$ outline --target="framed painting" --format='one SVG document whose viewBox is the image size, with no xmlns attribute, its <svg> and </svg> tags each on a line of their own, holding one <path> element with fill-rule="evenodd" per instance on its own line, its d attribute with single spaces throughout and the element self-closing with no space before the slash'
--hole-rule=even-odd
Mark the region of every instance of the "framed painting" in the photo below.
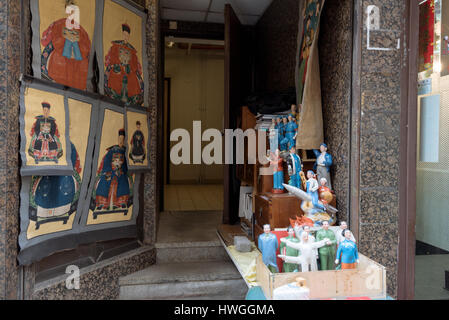
<svg viewBox="0 0 449 320">
<path fill-rule="evenodd" d="M 111 98 L 122 102 L 126 105 L 148 106 L 148 74 L 145 32 L 146 18 L 146 14 L 128 3 L 120 0 L 104 0 L 102 5 L 103 11 L 101 17 L 101 35 L 98 39 L 97 52 L 97 58 L 100 68 L 99 88 L 101 93 Z"/>
<path fill-rule="evenodd" d="M 21 230 L 19 238 L 19 244 L 20 248 L 19 259 L 20 264 L 26 265 L 31 263 L 60 250 L 74 248 L 77 244 L 76 234 L 79 228 L 79 221 L 86 198 L 91 175 L 92 159 L 89 155 L 93 153 L 96 130 L 96 124 L 98 120 L 98 104 L 93 100 L 69 92 L 65 98 L 71 115 L 70 120 L 70 144 L 73 167 L 71 174 L 67 175 L 49 176 L 36 175 L 29 177 L 22 177 L 21 202 L 20 210 L 21 224 Z"/>
<path fill-rule="evenodd" d="M 92 0 L 34 0 L 30 2 L 32 17 L 32 25 L 33 37 L 32 41 L 33 57 L 33 69 L 34 77 L 51 81 L 70 87 L 82 90 L 89 90 L 93 74 L 91 66 L 94 58 L 94 51 L 93 46 L 95 42 L 96 16 L 98 1 Z"/>
<path fill-rule="evenodd" d="M 127 161 L 126 151 L 125 108 L 103 102 L 100 105 L 100 112 L 93 165 L 92 179 L 81 223 L 83 233 L 92 231 L 92 239 L 87 235 L 83 235 L 83 241 L 98 240 L 109 240 L 136 235 L 136 220 L 139 208 L 138 202 L 139 198 L 138 190 L 140 175 L 130 172 Z"/>
<path fill-rule="evenodd" d="M 21 144 L 20 152 L 22 161 L 21 176 L 42 175 L 70 175 L 73 169 L 69 136 L 69 111 L 67 102 L 64 91 L 40 84 L 27 83 L 23 82 L 21 87 L 20 106 L 20 122 Z"/>
<path fill-rule="evenodd" d="M 127 149 L 126 154 L 129 171 L 140 171 L 149 169 L 149 156 L 148 152 L 150 149 L 150 126 L 148 113 L 140 108 L 133 108 L 130 107 L 126 108 L 125 127 L 127 134 L 126 145 Z"/>
</svg>

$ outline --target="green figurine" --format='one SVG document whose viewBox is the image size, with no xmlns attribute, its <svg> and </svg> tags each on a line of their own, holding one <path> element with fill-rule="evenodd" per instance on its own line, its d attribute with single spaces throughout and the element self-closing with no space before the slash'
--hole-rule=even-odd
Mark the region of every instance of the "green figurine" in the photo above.
<svg viewBox="0 0 449 320">
<path fill-rule="evenodd" d="M 300 255 L 299 250 L 291 248 L 292 247 L 287 246 L 285 242 L 281 242 L 280 247 L 280 254 L 283 255 L 288 256 L 297 257 Z M 283 267 L 283 272 L 297 272 L 298 270 L 298 265 L 294 263 L 288 263 L 284 262 Z M 293 228 L 290 225 L 287 229 L 288 235 L 288 237 L 282 238 L 289 240 L 294 243 L 298 243 L 301 241 L 295 237 L 295 233 Z"/>
<path fill-rule="evenodd" d="M 329 221 L 322 221 L 322 228 L 316 234 L 316 241 L 320 241 L 326 238 L 330 239 L 329 240 L 324 247 L 319 248 L 319 253 L 321 268 L 321 270 L 335 270 L 336 267 L 334 262 L 336 253 L 336 247 L 337 241 L 335 235 L 333 231 L 329 230 Z"/>
</svg>

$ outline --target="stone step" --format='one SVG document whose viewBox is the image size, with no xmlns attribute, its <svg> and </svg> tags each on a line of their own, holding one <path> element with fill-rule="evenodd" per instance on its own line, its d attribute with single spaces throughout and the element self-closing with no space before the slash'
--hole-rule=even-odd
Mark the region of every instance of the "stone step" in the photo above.
<svg viewBox="0 0 449 320">
<path fill-rule="evenodd" d="M 166 263 L 162 264 L 158 263 L 146 269 L 121 278 L 119 279 L 120 289 L 120 299 L 125 300 L 133 299 L 138 300 L 169 299 L 175 300 L 180 299 L 187 299 L 198 300 L 202 299 L 221 300 L 237 300 L 244 299 L 248 290 L 246 284 L 232 262 L 224 261 L 204 261 L 202 262 Z"/>
<path fill-rule="evenodd" d="M 158 243 L 155 245 L 157 252 L 157 263 L 170 263 L 202 261 L 230 261 L 229 255 L 226 252 L 221 243 L 218 241 L 196 242 L 172 243 Z"/>
</svg>

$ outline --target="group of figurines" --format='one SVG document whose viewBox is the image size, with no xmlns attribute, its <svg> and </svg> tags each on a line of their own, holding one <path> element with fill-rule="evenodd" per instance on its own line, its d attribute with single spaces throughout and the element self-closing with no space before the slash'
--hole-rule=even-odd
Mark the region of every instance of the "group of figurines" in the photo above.
<svg viewBox="0 0 449 320">
<path fill-rule="evenodd" d="M 328 144 L 322 143 L 319 150 L 315 149 L 313 151 L 317 159 L 312 170 L 307 171 L 305 176 L 303 172 L 303 165 L 300 157 L 297 153 L 296 144 L 296 138 L 298 131 L 295 114 L 291 113 L 288 117 L 280 116 L 273 118 L 273 122 L 269 133 L 270 147 L 268 159 L 273 173 L 273 186 L 272 193 L 277 194 L 284 193 L 284 189 L 287 188 L 289 192 L 293 193 L 298 197 L 303 200 L 301 208 L 306 214 L 307 218 L 312 220 L 316 226 L 320 226 L 322 221 L 327 220 L 332 224 L 335 224 L 335 218 L 332 214 L 337 210 L 334 207 L 329 213 L 329 203 L 333 198 L 330 170 L 333 163 L 332 157 L 328 152 Z M 284 181 L 283 162 L 288 164 L 289 187 L 285 186 Z M 292 105 L 292 110 L 295 110 L 296 106 Z"/>
<path fill-rule="evenodd" d="M 340 222 L 339 227 L 332 231 L 328 221 L 324 221 L 319 229 L 314 233 L 309 225 L 299 226 L 297 223 L 294 227 L 290 226 L 287 228 L 288 236 L 280 239 L 280 246 L 277 236 L 271 232 L 271 228 L 269 224 L 264 225 L 264 233 L 259 236 L 258 241 L 258 247 L 262 254 L 262 258 L 264 263 L 272 273 L 287 272 L 305 272 L 323 270 L 356 269 L 359 262 L 358 252 L 355 238 L 344 221 Z M 277 257 L 283 260 L 282 270 L 278 270 Z"/>
</svg>

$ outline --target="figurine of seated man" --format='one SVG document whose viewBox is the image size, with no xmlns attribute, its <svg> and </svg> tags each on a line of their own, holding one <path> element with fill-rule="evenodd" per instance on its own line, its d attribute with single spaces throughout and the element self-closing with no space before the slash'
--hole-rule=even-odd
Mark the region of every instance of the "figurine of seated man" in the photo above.
<svg viewBox="0 0 449 320">
<path fill-rule="evenodd" d="M 317 242 L 312 242 L 309 237 L 309 232 L 302 232 L 301 237 L 301 242 L 297 244 L 284 238 L 280 240 L 285 243 L 287 246 L 300 251 L 300 255 L 297 257 L 291 257 L 283 255 L 278 255 L 284 262 L 291 263 L 295 263 L 302 266 L 301 267 L 302 272 L 317 271 L 318 269 L 317 264 L 316 249 L 324 246 L 330 242 L 330 240 L 326 238 L 321 241 Z"/>
</svg>

